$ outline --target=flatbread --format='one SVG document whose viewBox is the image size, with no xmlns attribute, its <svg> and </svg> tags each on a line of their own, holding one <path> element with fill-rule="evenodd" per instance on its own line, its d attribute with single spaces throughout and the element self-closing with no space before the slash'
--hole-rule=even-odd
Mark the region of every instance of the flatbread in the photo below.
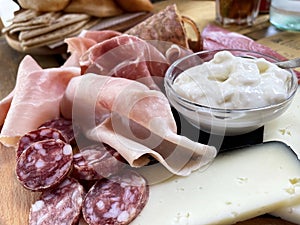
<svg viewBox="0 0 300 225">
<path fill-rule="evenodd" d="M 15 28 L 28 27 L 38 25 L 48 26 L 48 25 L 52 23 L 60 16 L 61 16 L 61 13 L 47 12 L 49 13 L 39 14 L 41 15 L 35 14 L 31 14 L 36 16 L 32 18 L 28 17 L 26 17 L 31 19 L 21 20 L 16 20 L 20 22 L 15 22 L 15 20 L 13 20 L 13 23 L 9 26 L 3 28 L 2 31 L 3 33 L 10 32 L 12 33 L 12 30 L 17 29 Z M 27 10 L 24 12 L 27 12 L 31 13 L 31 10 Z"/>
<path fill-rule="evenodd" d="M 147 40 L 154 40 L 170 42 L 186 48 L 190 48 L 189 47 L 187 36 L 181 16 L 177 9 L 177 6 L 174 4 L 168 6 L 161 11 L 153 15 L 144 21 L 125 32 L 126 34 L 138 36 L 142 39 Z"/>
<path fill-rule="evenodd" d="M 74 24 L 78 22 L 82 22 L 86 23 L 90 18 L 90 16 L 86 14 L 79 14 L 76 13 L 72 14 L 65 14 L 60 17 L 47 27 L 41 29 L 37 29 L 28 31 L 24 31 L 20 32 L 19 36 L 19 40 L 21 41 L 28 40 L 46 33 L 58 30 L 61 28 L 66 27 L 69 25 Z"/>
<path fill-rule="evenodd" d="M 91 18 L 90 20 L 80 21 L 61 28 L 56 30 L 34 38 L 24 41 L 21 42 L 21 45 L 24 50 L 31 48 L 35 48 L 43 46 L 47 46 L 55 43 L 62 42 L 65 38 L 75 36 L 79 34 L 83 29 L 88 29 L 98 23 L 102 19 L 98 18 Z"/>
<path fill-rule="evenodd" d="M 119 6 L 112 0 L 72 0 L 70 4 L 64 9 L 65 12 L 72 13 L 86 13 L 93 16 L 100 17 L 110 17 L 122 14 L 123 12 Z"/>
<path fill-rule="evenodd" d="M 43 13 L 33 10 L 27 9 L 23 9 L 18 11 L 17 11 L 14 16 L 12 20 L 13 23 L 18 23 L 28 21 L 42 14 Z"/>
</svg>

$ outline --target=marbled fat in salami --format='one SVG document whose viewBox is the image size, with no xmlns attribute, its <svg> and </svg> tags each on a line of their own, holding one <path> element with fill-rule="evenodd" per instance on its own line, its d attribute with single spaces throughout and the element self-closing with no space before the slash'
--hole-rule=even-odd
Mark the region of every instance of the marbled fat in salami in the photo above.
<svg viewBox="0 0 300 225">
<path fill-rule="evenodd" d="M 45 127 L 58 129 L 62 133 L 65 138 L 67 143 L 74 143 L 75 141 L 76 132 L 78 132 L 78 129 L 73 130 L 73 125 L 72 120 L 70 120 L 63 118 L 60 118 L 52 120 L 46 122 L 39 127 Z"/>
<path fill-rule="evenodd" d="M 40 128 L 27 133 L 21 137 L 18 144 L 17 153 L 17 157 L 19 157 L 24 150 L 32 144 L 36 142 L 48 139 L 53 139 L 55 140 L 59 139 L 63 141 L 66 141 L 64 137 L 60 131 L 54 128 L 50 128 L 42 127 L 44 128 Z"/>
<path fill-rule="evenodd" d="M 83 148 L 80 152 L 74 155 L 73 160 L 73 169 L 72 174 L 75 178 L 85 180 L 96 180 L 100 179 L 104 177 L 105 178 L 117 173 L 126 166 L 124 158 L 114 149 L 107 145 L 103 144 L 101 145 L 94 145 Z"/>
<path fill-rule="evenodd" d="M 49 139 L 37 142 L 29 146 L 20 156 L 17 161 L 16 168 L 16 173 L 18 179 L 24 187 L 30 190 L 35 191 L 41 191 L 52 187 L 60 183 L 66 176 L 70 170 L 72 165 L 73 156 L 72 147 L 68 144 L 60 140 Z"/>
<path fill-rule="evenodd" d="M 29 217 L 29 225 L 70 225 L 77 224 L 81 211 L 83 201 L 85 194 L 83 187 L 75 179 L 67 178 L 60 185 L 53 189 L 48 191 L 43 192 L 40 197 L 31 207 Z"/>
<path fill-rule="evenodd" d="M 108 179 L 101 179 L 92 187 L 85 197 L 82 210 L 83 216 L 86 222 L 91 225 L 122 225 L 129 224 L 133 220 L 134 220 L 144 207 L 149 197 L 149 189 L 146 180 L 140 175 L 133 171 L 128 170 L 119 176 L 114 176 Z"/>
</svg>

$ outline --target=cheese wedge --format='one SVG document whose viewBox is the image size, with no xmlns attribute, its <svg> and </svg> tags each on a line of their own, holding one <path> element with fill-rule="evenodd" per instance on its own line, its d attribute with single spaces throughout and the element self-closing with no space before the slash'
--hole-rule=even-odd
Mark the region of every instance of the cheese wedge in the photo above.
<svg viewBox="0 0 300 225">
<path fill-rule="evenodd" d="M 250 147 L 242 148 L 231 151 L 220 153 L 211 165 L 204 171 L 197 171 L 186 177 L 173 177 L 163 182 L 151 186 L 149 200 L 142 212 L 132 223 L 134 225 L 176 225 L 227 224 L 231 224 L 264 214 L 286 206 L 300 203 L 300 163 L 292 150 L 286 145 L 281 142 L 269 142 Z"/>
<path fill-rule="evenodd" d="M 265 125 L 264 134 L 264 141 L 270 141 L 275 140 L 282 141 L 290 146 L 295 152 L 300 159 L 300 141 L 299 137 L 300 129 L 300 118 L 299 114 L 300 102 L 300 89 L 298 89 L 294 99 L 291 105 L 285 113 L 281 116 Z M 300 204 L 296 205 L 282 208 L 274 211 L 270 214 L 280 217 L 285 220 L 298 224 L 300 224 Z"/>
</svg>

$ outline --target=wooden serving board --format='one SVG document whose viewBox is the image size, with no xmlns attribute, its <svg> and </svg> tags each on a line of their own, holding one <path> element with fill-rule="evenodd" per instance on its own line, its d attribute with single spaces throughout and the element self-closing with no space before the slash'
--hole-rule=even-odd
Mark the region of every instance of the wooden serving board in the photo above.
<svg viewBox="0 0 300 225">
<path fill-rule="evenodd" d="M 7 148 L 0 145 L 0 172 L 1 176 L 0 193 L 1 198 L 0 205 L 0 225 L 24 225 L 28 224 L 28 217 L 31 204 L 36 200 L 39 194 L 31 192 L 23 188 L 16 179 L 15 170 L 15 150 L 12 148 Z M 0 100 L 13 89 L 17 72 L 18 64 L 25 55 L 11 49 L 5 41 L 4 37 L 0 37 L 0 85 Z M 214 1 L 197 1 L 173 0 L 171 1 L 164 1 L 156 4 L 156 11 L 171 3 L 176 3 L 182 14 L 190 17 L 197 22 L 200 30 L 207 24 L 214 21 L 215 15 L 214 9 L 215 5 Z M 277 225 L 288 225 L 292 224 L 279 219 L 266 216 L 261 217 L 238 223 L 240 225 L 257 225 L 262 224 Z M 42 64 L 42 67 L 49 67 L 57 65 L 55 58 L 47 57 L 46 58 L 37 56 L 37 61 Z M 86 224 L 83 220 L 80 224 Z"/>
<path fill-rule="evenodd" d="M 15 225 L 28 224 L 28 220 L 29 210 L 31 205 L 36 199 L 39 193 L 34 193 L 27 190 L 22 187 L 17 180 L 16 177 L 14 167 L 15 169 L 15 150 L 12 148 L 8 148 L 1 146 L 0 149 L 0 163 L 1 185 L 0 192 L 1 196 L 0 213 L 0 225 Z"/>
</svg>

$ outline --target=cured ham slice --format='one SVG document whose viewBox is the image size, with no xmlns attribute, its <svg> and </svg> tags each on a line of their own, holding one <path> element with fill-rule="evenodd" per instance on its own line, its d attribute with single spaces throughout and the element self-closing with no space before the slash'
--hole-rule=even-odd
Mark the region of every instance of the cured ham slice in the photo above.
<svg viewBox="0 0 300 225">
<path fill-rule="evenodd" d="M 89 139 L 107 144 L 117 150 L 126 160 L 133 167 L 140 167 L 148 164 L 151 156 L 157 160 L 171 172 L 175 174 L 185 176 L 207 164 L 216 156 L 216 149 L 213 147 L 194 142 L 187 138 L 176 134 L 176 124 L 172 114 L 170 106 L 167 99 L 163 93 L 155 90 L 151 90 L 146 86 L 138 82 L 127 79 L 104 76 L 92 74 L 87 74 L 83 76 L 74 78 L 69 83 L 61 105 L 62 114 L 66 117 L 72 116 L 74 123 L 78 124 Z"/>
<path fill-rule="evenodd" d="M 13 100 L 14 91 L 11 91 L 7 96 L 0 101 L 0 127 L 2 126 L 4 122 L 9 109 L 11 104 L 12 98 Z"/>
<path fill-rule="evenodd" d="M 42 69 L 31 56 L 25 56 L 20 64 L 17 76 L 16 84 L 12 101 L 0 134 L 0 141 L 5 145 L 11 145 L 15 146 L 19 137 L 30 131 L 35 129 L 48 120 L 59 117 L 60 113 L 59 104 L 69 82 L 72 77 L 80 75 L 80 70 L 74 67 Z"/>
<path fill-rule="evenodd" d="M 91 72 L 97 74 L 110 76 L 121 77 L 134 80 L 138 80 L 153 89 L 157 89 L 161 86 L 164 75 L 169 65 L 168 59 L 155 47 L 152 44 L 134 36 L 128 35 L 121 35 L 121 33 L 114 31 L 102 30 L 104 31 L 85 31 L 81 33 L 79 37 L 70 38 L 65 41 L 68 45 L 68 51 L 72 54 L 64 65 L 65 66 L 80 66 L 82 74 Z"/>
<path fill-rule="evenodd" d="M 160 80 L 159 84 L 162 83 L 162 79 L 169 65 L 164 55 L 157 50 L 154 46 L 139 38 L 128 35 L 119 35 L 121 36 L 114 37 L 99 43 L 93 46 L 81 57 L 80 64 L 84 73 L 94 73 L 98 74 L 118 77 L 122 77 L 133 80 L 137 80 L 145 84 L 152 89 L 158 89 L 154 80 Z"/>
<path fill-rule="evenodd" d="M 90 31 L 83 30 L 78 37 L 73 37 L 65 39 L 66 44 L 67 42 L 68 48 L 68 52 L 72 54 L 64 64 L 63 66 L 80 66 L 79 61 L 81 57 L 89 48 L 98 43 L 102 42 L 116 36 L 118 36 L 122 34 L 116 31 L 106 30 L 98 31 L 94 31 L 88 30 Z"/>
</svg>

